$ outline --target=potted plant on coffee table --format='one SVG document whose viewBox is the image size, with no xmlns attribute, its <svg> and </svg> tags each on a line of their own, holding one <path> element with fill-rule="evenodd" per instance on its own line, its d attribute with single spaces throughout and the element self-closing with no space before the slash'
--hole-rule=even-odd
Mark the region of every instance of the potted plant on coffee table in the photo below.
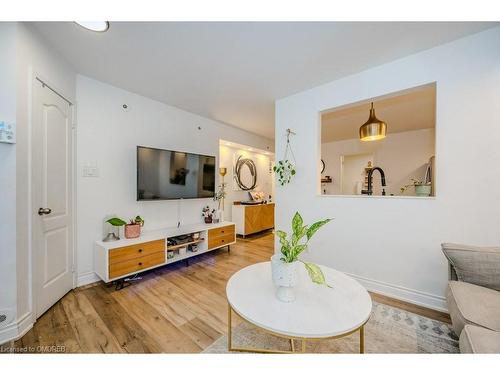
<svg viewBox="0 0 500 375">
<path fill-rule="evenodd" d="M 298 280 L 298 268 L 301 263 L 304 265 L 312 282 L 330 287 L 327 283 L 324 275 L 320 267 L 313 263 L 303 261 L 299 259 L 299 255 L 307 249 L 309 241 L 318 230 L 333 219 L 326 219 L 318 221 L 310 225 L 304 225 L 303 220 L 300 214 L 296 212 L 292 220 L 292 233 L 288 234 L 280 229 L 276 231 L 281 246 L 280 253 L 271 257 L 272 275 L 274 284 L 278 287 L 277 292 L 277 298 L 284 302 L 290 302 L 295 300 L 294 288 L 297 284 Z"/>
</svg>

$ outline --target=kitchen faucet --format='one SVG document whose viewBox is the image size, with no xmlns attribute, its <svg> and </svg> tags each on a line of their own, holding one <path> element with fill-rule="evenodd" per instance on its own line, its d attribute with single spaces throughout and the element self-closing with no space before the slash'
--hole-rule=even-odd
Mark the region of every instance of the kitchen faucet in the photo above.
<svg viewBox="0 0 500 375">
<path fill-rule="evenodd" d="M 378 170 L 381 176 L 381 184 L 384 188 L 386 186 L 385 178 L 385 174 L 383 170 L 379 167 L 373 167 L 373 168 L 369 170 L 367 178 L 368 180 L 368 185 L 367 190 L 362 190 L 361 193 L 364 194 L 371 195 L 373 194 L 372 183 L 372 177 L 374 170 Z M 382 195 L 386 195 L 385 190 L 385 189 L 382 190 Z"/>
</svg>

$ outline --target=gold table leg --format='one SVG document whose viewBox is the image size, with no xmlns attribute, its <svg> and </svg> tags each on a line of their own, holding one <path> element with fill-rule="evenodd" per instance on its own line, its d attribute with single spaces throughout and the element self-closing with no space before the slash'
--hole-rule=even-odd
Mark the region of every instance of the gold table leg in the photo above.
<svg viewBox="0 0 500 375">
<path fill-rule="evenodd" d="M 228 334 L 227 343 L 228 351 L 248 352 L 255 353 L 283 353 L 290 354 L 297 353 L 294 340 L 301 340 L 301 352 L 304 353 L 306 352 L 306 339 L 298 337 L 294 338 L 282 336 L 269 332 L 279 337 L 288 338 L 290 342 L 291 351 L 274 350 L 246 347 L 234 347 L 232 343 L 232 314 L 233 310 L 230 304 L 228 302 Z M 364 323 L 359 329 L 360 340 L 359 351 L 361 353 L 365 353 Z M 333 339 L 343 337 L 352 334 L 357 331 L 355 330 L 339 336 L 328 338 L 323 339 Z M 239 315 L 236 311 L 235 313 Z"/>
<path fill-rule="evenodd" d="M 364 326 L 365 325 L 361 326 L 359 331 L 360 333 L 360 347 L 359 349 L 361 354 L 363 354 L 365 350 L 364 335 Z"/>
<path fill-rule="evenodd" d="M 228 351 L 232 351 L 232 330 L 231 311 L 232 309 L 230 305 L 228 303 L 228 342 L 227 340 L 228 347 Z"/>
</svg>

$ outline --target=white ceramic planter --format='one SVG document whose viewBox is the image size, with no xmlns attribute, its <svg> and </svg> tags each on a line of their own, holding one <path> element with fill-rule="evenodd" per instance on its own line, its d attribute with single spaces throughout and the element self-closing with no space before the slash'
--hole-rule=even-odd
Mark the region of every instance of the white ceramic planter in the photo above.
<svg viewBox="0 0 500 375">
<path fill-rule="evenodd" d="M 280 254 L 271 256 L 272 278 L 273 282 L 277 288 L 276 295 L 279 300 L 283 302 L 291 302 L 295 300 L 295 292 L 294 288 L 298 282 L 298 267 L 300 266 L 300 262 L 296 261 L 291 263 L 286 263 L 280 260 Z"/>
</svg>

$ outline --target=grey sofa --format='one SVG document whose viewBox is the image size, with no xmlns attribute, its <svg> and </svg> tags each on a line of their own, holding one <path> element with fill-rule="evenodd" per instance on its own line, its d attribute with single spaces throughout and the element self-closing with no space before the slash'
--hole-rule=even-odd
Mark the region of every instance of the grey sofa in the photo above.
<svg viewBox="0 0 500 375">
<path fill-rule="evenodd" d="M 500 353 L 500 247 L 479 247 L 446 243 L 442 245 L 442 250 L 449 262 L 449 267 L 450 280 L 446 294 L 446 297 L 454 331 L 459 337 L 460 352 L 465 353 Z"/>
</svg>

